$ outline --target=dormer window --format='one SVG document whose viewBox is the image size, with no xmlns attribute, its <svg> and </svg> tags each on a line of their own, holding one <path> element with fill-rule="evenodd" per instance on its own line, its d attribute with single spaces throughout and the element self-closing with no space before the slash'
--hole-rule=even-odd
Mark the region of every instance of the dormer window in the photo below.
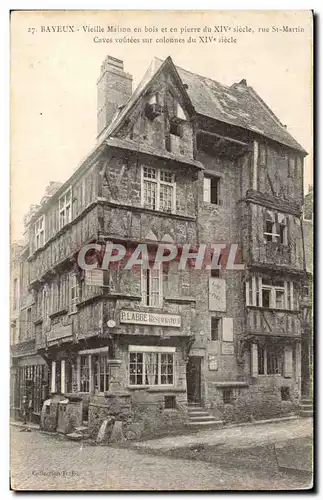
<svg viewBox="0 0 323 500">
<path fill-rule="evenodd" d="M 153 120 L 162 113 L 162 107 L 160 102 L 159 93 L 155 93 L 149 97 L 145 110 L 146 112 L 146 116 L 151 120 Z"/>
<path fill-rule="evenodd" d="M 186 117 L 184 112 L 181 106 L 175 97 L 170 92 L 170 101 L 169 112 L 170 120 L 174 122 L 186 121 Z"/>
<path fill-rule="evenodd" d="M 35 226 L 35 244 L 36 250 L 42 247 L 45 243 L 45 216 L 43 215 L 36 221 Z"/>
<path fill-rule="evenodd" d="M 171 122 L 170 125 L 170 134 L 175 136 L 180 137 L 182 136 L 182 128 L 180 124 L 178 123 Z"/>
<path fill-rule="evenodd" d="M 72 190 L 70 187 L 59 199 L 59 227 L 60 229 L 70 222 L 71 222 L 72 218 Z"/>
</svg>

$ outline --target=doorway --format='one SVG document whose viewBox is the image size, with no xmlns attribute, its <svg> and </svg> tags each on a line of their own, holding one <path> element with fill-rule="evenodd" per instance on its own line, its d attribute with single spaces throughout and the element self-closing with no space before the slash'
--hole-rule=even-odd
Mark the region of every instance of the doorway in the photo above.
<svg viewBox="0 0 323 500">
<path fill-rule="evenodd" d="M 195 356 L 190 357 L 186 367 L 187 387 L 187 394 L 188 402 L 192 402 L 199 403 L 201 402 L 201 360 L 202 358 Z"/>
</svg>

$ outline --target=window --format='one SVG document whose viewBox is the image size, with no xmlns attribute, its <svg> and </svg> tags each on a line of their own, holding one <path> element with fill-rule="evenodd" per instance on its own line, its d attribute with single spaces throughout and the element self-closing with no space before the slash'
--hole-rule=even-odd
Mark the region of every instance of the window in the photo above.
<svg viewBox="0 0 323 500">
<path fill-rule="evenodd" d="M 258 345 L 258 374 L 263 375 L 265 374 L 265 348 L 262 346 Z"/>
<path fill-rule="evenodd" d="M 69 311 L 70 313 L 77 312 L 77 304 L 79 300 L 79 285 L 76 277 L 75 274 L 70 274 L 70 280 L 69 284 L 70 290 Z"/>
<path fill-rule="evenodd" d="M 220 190 L 221 178 L 219 177 L 215 177 L 211 176 L 213 177 L 204 177 L 204 193 L 203 198 L 204 202 L 205 202 L 218 205 L 222 205 L 222 201 L 220 198 Z"/>
<path fill-rule="evenodd" d="M 108 355 L 99 355 L 93 356 L 94 368 L 94 376 L 95 392 L 103 393 L 109 390 L 109 372 Z"/>
<path fill-rule="evenodd" d="M 279 374 L 281 370 L 280 369 L 280 355 L 275 348 L 267 348 L 267 374 L 270 375 L 275 374 Z"/>
<path fill-rule="evenodd" d="M 170 122 L 170 134 L 178 137 L 182 137 L 182 128 L 181 124 L 173 122 Z"/>
<path fill-rule="evenodd" d="M 141 282 L 142 300 L 142 304 L 146 306 L 155 307 L 160 307 L 162 304 L 162 270 L 161 265 L 157 269 L 153 268 L 144 269 L 142 266 L 141 271 Z"/>
<path fill-rule="evenodd" d="M 223 394 L 223 403 L 226 404 L 232 404 L 233 402 L 233 389 L 231 388 L 226 388 L 222 390 Z"/>
<path fill-rule="evenodd" d="M 45 243 L 45 216 L 41 216 L 35 224 L 35 244 L 36 250 L 42 247 Z"/>
<path fill-rule="evenodd" d="M 80 392 L 82 392 L 86 393 L 90 392 L 90 356 L 88 355 L 81 355 L 80 358 Z"/>
<path fill-rule="evenodd" d="M 270 211 L 266 211 L 265 216 L 265 224 L 264 231 L 265 241 L 278 242 L 283 245 L 287 245 L 288 241 L 287 240 L 287 218 L 283 214 L 277 213 L 276 214 Z"/>
<path fill-rule="evenodd" d="M 18 282 L 17 278 L 15 278 L 13 284 L 13 309 L 16 310 L 18 306 Z"/>
<path fill-rule="evenodd" d="M 262 307 L 269 308 L 285 309 L 286 305 L 285 304 L 285 289 L 284 282 L 279 280 L 263 279 L 262 282 Z"/>
<path fill-rule="evenodd" d="M 175 212 L 175 187 L 174 174 L 168 171 L 155 169 L 150 167 L 143 167 L 142 175 L 143 179 L 142 183 L 143 203 L 144 207 L 154 210 L 158 210 L 166 212 Z"/>
<path fill-rule="evenodd" d="M 282 373 L 282 352 L 280 347 L 276 346 L 264 346 L 258 345 L 258 375 L 274 375 Z"/>
<path fill-rule="evenodd" d="M 290 388 L 287 386 L 282 386 L 281 389 L 281 397 L 282 401 L 290 401 Z"/>
<path fill-rule="evenodd" d="M 69 187 L 68 191 L 59 198 L 59 227 L 60 229 L 70 222 L 71 222 L 72 218 L 72 189 L 70 188 Z"/>
<path fill-rule="evenodd" d="M 28 308 L 27 311 L 27 320 L 26 318 L 27 323 L 27 327 L 26 329 L 27 333 L 27 337 L 29 337 L 31 335 L 32 329 L 32 321 L 31 308 Z"/>
<path fill-rule="evenodd" d="M 223 261 L 223 254 L 220 254 L 218 260 L 217 264 L 216 265 L 220 266 L 220 268 L 219 269 L 215 268 L 212 268 L 211 271 L 211 277 L 220 278 L 221 272 L 221 262 Z"/>
<path fill-rule="evenodd" d="M 149 386 L 154 385 L 174 385 L 174 352 L 129 352 L 129 385 L 136 385 Z"/>
<path fill-rule="evenodd" d="M 283 280 L 275 278 L 262 278 L 256 276 L 246 282 L 246 305 L 251 306 L 257 306 L 266 308 L 285 309 L 292 310 L 297 308 L 295 301 L 296 297 L 294 293 L 294 286 L 293 282 Z M 253 286 L 256 289 L 254 294 Z"/>
<path fill-rule="evenodd" d="M 287 224 L 286 217 L 280 214 L 278 214 L 278 225 L 279 241 L 281 244 L 286 245 L 287 243 Z"/>
<path fill-rule="evenodd" d="M 216 341 L 220 340 L 220 332 L 221 320 L 220 318 L 212 317 L 211 318 L 211 339 L 212 341 Z"/>
<path fill-rule="evenodd" d="M 165 396 L 164 399 L 164 408 L 167 409 L 176 409 L 176 396 Z"/>
<path fill-rule="evenodd" d="M 273 213 L 268 211 L 266 211 L 265 228 L 265 233 L 264 231 L 265 239 L 268 241 L 275 241 L 278 236 L 279 236 L 276 232 L 275 221 L 275 217 Z"/>
</svg>

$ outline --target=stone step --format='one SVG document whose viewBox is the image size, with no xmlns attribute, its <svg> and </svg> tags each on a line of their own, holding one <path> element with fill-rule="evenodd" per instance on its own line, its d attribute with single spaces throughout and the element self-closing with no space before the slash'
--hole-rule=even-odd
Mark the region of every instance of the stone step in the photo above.
<svg viewBox="0 0 323 500">
<path fill-rule="evenodd" d="M 87 434 L 89 431 L 88 426 L 83 426 L 85 425 L 81 426 L 75 427 L 75 432 L 83 434 Z"/>
<path fill-rule="evenodd" d="M 309 417 L 313 416 L 313 410 L 300 410 L 299 412 L 299 416 L 302 417 Z"/>
<path fill-rule="evenodd" d="M 206 416 L 189 417 L 189 421 L 192 422 L 201 422 L 212 421 L 216 421 L 216 418 L 210 415 L 204 415 Z"/>
<path fill-rule="evenodd" d="M 206 421 L 200 422 L 202 421 L 196 422 L 189 422 L 185 425 L 188 427 L 193 428 L 216 428 L 218 429 L 223 427 L 223 421 L 213 420 L 211 421 Z"/>
<path fill-rule="evenodd" d="M 80 441 L 84 439 L 84 437 L 82 433 L 74 432 L 66 435 L 67 438 L 74 441 Z"/>
<path fill-rule="evenodd" d="M 313 410 L 313 405 L 310 403 L 302 403 L 299 405 L 299 409 L 302 410 Z"/>
<path fill-rule="evenodd" d="M 197 410 L 195 411 L 189 410 L 188 413 L 189 417 L 207 416 L 210 414 L 206 411 L 201 410 Z"/>
<path fill-rule="evenodd" d="M 189 407 L 194 407 L 198 406 L 196 407 L 201 407 L 200 403 L 194 402 L 188 402 L 187 405 Z"/>
<path fill-rule="evenodd" d="M 301 398 L 300 403 L 313 403 L 313 399 L 311 398 Z"/>
</svg>

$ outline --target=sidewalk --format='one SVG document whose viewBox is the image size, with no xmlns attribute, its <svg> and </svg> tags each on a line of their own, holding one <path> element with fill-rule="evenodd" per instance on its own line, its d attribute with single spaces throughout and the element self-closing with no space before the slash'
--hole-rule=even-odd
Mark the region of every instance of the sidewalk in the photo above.
<svg viewBox="0 0 323 500">
<path fill-rule="evenodd" d="M 37 424 L 31 422 L 27 422 L 25 425 L 22 421 L 10 421 L 10 426 L 20 427 L 21 429 L 30 430 L 40 430 L 40 426 Z"/>
<path fill-rule="evenodd" d="M 132 447 L 144 450 L 168 450 L 196 445 L 204 444 L 209 446 L 224 445 L 228 448 L 245 448 L 282 442 L 292 439 L 299 438 L 311 437 L 313 433 L 313 418 L 302 418 L 283 422 L 233 427 L 214 430 L 201 431 L 194 434 L 168 437 L 133 443 Z"/>
</svg>

